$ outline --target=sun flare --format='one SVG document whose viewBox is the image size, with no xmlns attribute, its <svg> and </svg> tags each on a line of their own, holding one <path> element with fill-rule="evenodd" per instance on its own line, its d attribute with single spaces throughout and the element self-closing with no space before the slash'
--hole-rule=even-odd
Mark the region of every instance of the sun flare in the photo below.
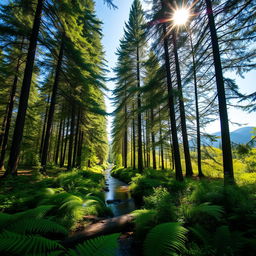
<svg viewBox="0 0 256 256">
<path fill-rule="evenodd" d="M 173 17 L 172 19 L 174 23 L 174 25 L 183 25 L 188 21 L 190 14 L 189 9 L 183 8 L 179 9 L 178 9 L 174 11 Z"/>
</svg>

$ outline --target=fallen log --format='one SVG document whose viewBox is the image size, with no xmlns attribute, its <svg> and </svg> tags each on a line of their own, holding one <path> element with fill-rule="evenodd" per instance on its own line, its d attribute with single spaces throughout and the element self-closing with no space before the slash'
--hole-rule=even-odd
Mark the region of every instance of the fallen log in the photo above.
<svg viewBox="0 0 256 256">
<path fill-rule="evenodd" d="M 68 237 L 61 243 L 64 247 L 71 248 L 75 246 L 77 244 L 98 236 L 110 234 L 114 233 L 130 231 L 133 227 L 133 223 L 134 217 L 132 214 L 126 214 L 117 217 L 105 219 L 93 224 L 86 226 L 83 231 L 79 231 L 73 234 Z"/>
</svg>

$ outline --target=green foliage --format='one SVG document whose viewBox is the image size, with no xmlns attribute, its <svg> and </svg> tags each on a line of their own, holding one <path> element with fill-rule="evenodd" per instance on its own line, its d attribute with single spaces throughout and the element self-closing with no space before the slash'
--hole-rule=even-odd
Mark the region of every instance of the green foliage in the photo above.
<svg viewBox="0 0 256 256">
<path fill-rule="evenodd" d="M 131 213 L 135 216 L 135 218 L 134 223 L 135 221 L 135 226 L 136 236 L 140 239 L 144 238 L 148 231 L 157 224 L 157 211 L 155 210 L 149 209 L 151 210 L 145 209 L 139 209 L 141 210 L 136 210 Z"/>
<path fill-rule="evenodd" d="M 36 220 L 32 219 L 25 219 L 16 222 L 8 227 L 7 229 L 12 231 L 16 233 L 33 234 L 48 234 L 50 233 L 66 235 L 68 234 L 67 230 L 62 226 L 52 221 L 45 219 L 40 219 Z"/>
<path fill-rule="evenodd" d="M 156 187 L 158 188 L 154 188 L 153 193 L 152 195 L 145 197 L 144 196 L 145 207 L 151 209 L 153 209 L 157 211 L 157 219 L 158 223 L 164 222 L 175 221 L 176 217 L 175 211 L 174 207 L 172 203 L 172 197 L 170 193 L 168 192 L 166 188 L 160 187 Z"/>
<path fill-rule="evenodd" d="M 190 224 L 195 223 L 203 223 L 206 225 L 210 226 L 211 221 L 212 223 L 212 218 L 216 220 L 216 221 L 220 221 L 223 216 L 224 212 L 223 207 L 216 205 L 212 205 L 208 203 L 202 203 L 204 204 L 196 205 L 181 205 L 182 216 L 183 214 L 185 221 L 185 222 Z"/>
<path fill-rule="evenodd" d="M 121 234 L 113 234 L 111 235 L 101 236 L 87 241 L 82 244 L 79 244 L 74 250 L 70 250 L 68 251 L 68 255 L 73 256 L 79 255 L 90 256 L 111 256 L 115 255 L 117 250 L 118 244 L 118 240 L 117 240 L 120 235 Z"/>
<path fill-rule="evenodd" d="M 248 239 L 244 238 L 242 233 L 234 231 L 231 232 L 228 226 L 221 226 L 217 227 L 216 231 L 212 233 L 212 232 L 207 231 L 206 229 L 201 226 L 198 225 L 190 229 L 197 238 L 202 242 L 204 246 L 203 247 L 204 255 L 208 255 L 210 251 L 211 255 L 218 255 L 222 256 L 227 255 L 239 255 L 239 253 L 243 246 L 247 243 L 248 243 Z"/>
<path fill-rule="evenodd" d="M 63 247 L 58 243 L 56 241 L 50 240 L 40 236 L 29 236 L 22 235 L 7 231 L 5 231 L 0 234 L 0 252 L 15 255 L 27 255 L 31 254 L 36 255 L 40 253 L 45 253 L 58 249 L 63 249 Z"/>
<path fill-rule="evenodd" d="M 111 174 L 114 178 L 115 177 L 128 184 L 129 183 L 131 182 L 133 177 L 134 177 L 139 173 L 138 170 L 135 170 L 131 168 L 127 168 L 119 167 L 116 166 L 111 172 Z"/>
<path fill-rule="evenodd" d="M 117 167 L 122 167 L 122 155 L 121 154 L 117 154 L 115 158 L 115 163 Z"/>
<path fill-rule="evenodd" d="M 144 242 L 144 255 L 147 256 L 152 256 L 173 255 L 177 255 L 182 252 L 185 248 L 186 234 L 188 230 L 180 225 L 180 223 L 175 223 L 169 222 L 171 223 L 165 223 L 158 225 L 155 227 L 148 233 L 146 238 Z"/>
</svg>

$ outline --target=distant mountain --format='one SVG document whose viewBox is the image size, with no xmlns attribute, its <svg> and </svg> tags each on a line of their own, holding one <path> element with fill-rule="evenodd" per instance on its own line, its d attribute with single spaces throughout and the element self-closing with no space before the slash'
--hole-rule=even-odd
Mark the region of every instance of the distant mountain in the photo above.
<svg viewBox="0 0 256 256">
<path fill-rule="evenodd" d="M 232 142 L 236 144 L 245 144 L 249 142 L 252 138 L 251 138 L 253 134 L 251 133 L 254 127 L 242 127 L 230 133 L 230 137 Z M 215 140 L 217 141 L 212 141 L 208 138 L 205 138 L 205 136 L 202 140 L 202 145 L 208 145 L 219 148 L 218 147 L 221 145 L 221 140 L 220 135 L 221 137 L 221 132 L 217 132 L 210 135 L 220 137 Z"/>
</svg>

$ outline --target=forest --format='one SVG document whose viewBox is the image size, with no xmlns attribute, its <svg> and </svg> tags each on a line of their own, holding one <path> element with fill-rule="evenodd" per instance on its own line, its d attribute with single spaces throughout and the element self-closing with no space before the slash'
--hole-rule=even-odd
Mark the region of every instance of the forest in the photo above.
<svg viewBox="0 0 256 256">
<path fill-rule="evenodd" d="M 256 256 L 256 126 L 242 128 L 231 132 L 231 126 L 235 123 L 229 115 L 231 108 L 238 109 L 247 115 L 255 112 L 256 88 L 249 84 L 254 91 L 246 93 L 243 87 L 245 83 L 238 83 L 238 77 L 243 79 L 256 69 L 256 0 L 132 0 L 130 9 L 124 10 L 128 15 L 123 27 L 123 32 L 115 52 L 116 62 L 114 68 L 109 64 L 104 43 L 104 22 L 98 16 L 97 8 L 101 6 L 103 13 L 111 9 L 113 14 L 121 9 L 124 2 L 116 0 L 1 0 L 0 8 L 0 255 L 99 256 Z M 211 133 L 206 130 L 217 121 L 220 127 L 220 133 Z M 109 99 L 114 110 L 110 112 Z"/>
</svg>

